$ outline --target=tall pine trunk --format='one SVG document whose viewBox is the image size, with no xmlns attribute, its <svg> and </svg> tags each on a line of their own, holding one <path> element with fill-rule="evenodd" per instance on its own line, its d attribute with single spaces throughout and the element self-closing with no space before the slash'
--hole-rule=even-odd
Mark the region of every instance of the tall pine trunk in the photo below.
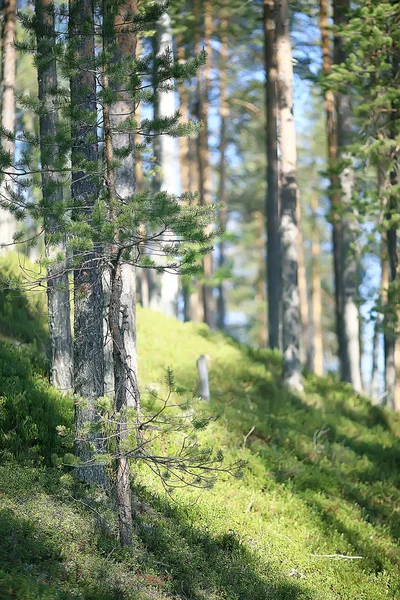
<svg viewBox="0 0 400 600">
<path fill-rule="evenodd" d="M 357 305 L 358 287 L 358 265 L 353 246 L 356 238 L 357 226 L 351 203 L 351 199 L 354 186 L 354 170 L 351 157 L 347 148 L 352 138 L 352 115 L 350 89 L 336 93 L 337 144 L 339 175 L 341 234 L 339 242 L 340 262 L 340 267 L 337 274 L 339 278 L 336 284 L 341 294 L 341 303 L 342 345 L 340 349 L 341 375 L 343 381 L 349 382 L 356 391 L 361 392 L 362 388 L 361 368 L 359 340 L 360 331 L 359 314 Z M 347 23 L 350 6 L 349 0 L 334 0 L 334 21 L 336 26 L 342 26 Z M 336 64 L 342 64 L 347 58 L 343 39 L 340 35 L 336 35 L 334 41 L 334 58 Z"/>
<path fill-rule="evenodd" d="M 221 22 L 220 72 L 220 105 L 219 109 L 220 115 L 220 132 L 219 151 L 220 155 L 219 166 L 219 188 L 218 201 L 223 205 L 219 212 L 220 224 L 225 230 L 227 225 L 228 215 L 228 211 L 225 205 L 226 201 L 226 158 L 227 140 L 226 131 L 228 114 L 227 95 L 227 72 L 226 74 L 228 49 L 226 32 L 227 26 L 227 21 L 224 17 Z M 226 325 L 226 286 L 224 280 L 220 279 L 217 304 L 217 327 L 223 331 Z M 226 263 L 226 255 L 225 240 L 222 238 L 219 244 L 218 267 L 222 271 Z"/>
<path fill-rule="evenodd" d="M 38 59 L 37 63 L 39 100 L 43 103 L 45 110 L 39 117 L 43 202 L 46 208 L 44 221 L 46 258 L 50 261 L 47 271 L 47 289 L 49 332 L 51 348 L 50 382 L 63 392 L 71 392 L 73 388 L 73 351 L 70 314 L 69 280 L 66 261 L 66 242 L 64 234 L 61 240 L 54 238 L 60 235 L 57 215 L 59 204 L 63 202 L 62 182 L 58 180 L 56 189 L 52 188 L 54 181 L 52 170 L 55 166 L 54 138 L 56 139 L 58 124 L 58 113 L 52 92 L 57 86 L 57 69 L 54 51 L 55 40 L 54 25 L 54 6 L 52 0 L 38 0 L 36 4 L 36 15 L 38 23 L 37 34 L 37 45 Z"/>
<path fill-rule="evenodd" d="M 1 109 L 1 126 L 6 130 L 14 134 L 16 121 L 15 100 L 16 70 L 17 54 L 14 45 L 14 41 L 16 37 L 16 24 L 17 0 L 4 0 L 3 9 L 2 52 L 2 86 Z M 0 254 L 5 254 L 12 247 L 14 235 L 17 229 L 14 215 L 6 208 L 0 207 Z M 6 175 L 0 185 L 0 200 L 10 200 L 8 188 L 13 191 L 14 185 L 12 177 Z M 14 163 L 15 142 L 2 136 L 1 143 L 2 149 L 10 154 L 12 163 Z M 13 172 L 12 167 L 7 170 Z"/>
<path fill-rule="evenodd" d="M 178 156 L 175 139 L 167 135 L 161 135 L 154 138 L 154 149 L 155 161 L 158 169 L 153 183 L 155 192 L 164 191 L 175 195 L 178 191 L 176 165 Z M 160 276 L 160 291 L 159 306 L 160 310 L 169 316 L 177 317 L 179 283 L 178 276 L 174 273 L 169 273 L 167 269 Z M 169 13 L 165 10 L 156 24 L 155 49 L 157 55 L 163 55 L 168 51 L 172 57 L 173 51 L 173 40 L 171 20 Z M 154 118 L 159 119 L 171 117 L 175 114 L 175 95 L 173 90 L 156 91 Z M 168 243 L 168 233 L 165 237 Z"/>
<path fill-rule="evenodd" d="M 278 80 L 276 42 L 276 23 L 277 13 L 276 0 L 264 0 L 264 47 L 266 82 L 266 132 L 267 166 L 266 222 L 267 230 L 267 281 L 269 348 L 279 348 L 280 298 L 281 274 L 279 216 L 279 175 L 278 152 L 278 93 L 277 84 Z"/>
<path fill-rule="evenodd" d="M 199 186 L 200 200 L 203 205 L 208 205 L 212 203 L 211 169 L 208 134 L 209 93 L 210 83 L 211 55 L 212 11 L 212 5 L 210 0 L 205 0 L 204 5 L 204 46 L 207 56 L 203 80 L 202 80 L 200 68 L 197 73 L 197 118 L 202 122 L 203 126 L 199 133 L 197 147 L 197 152 L 199 176 Z M 209 282 L 213 273 L 213 253 L 209 253 L 203 258 L 204 274 L 204 282 L 202 286 L 202 305 L 204 322 L 213 328 L 215 319 L 215 306 L 212 287 Z M 202 22 L 200 18 L 200 0 L 194 0 L 195 25 L 196 29 L 196 41 L 195 48 L 196 54 L 200 53 L 200 34 Z M 207 233 L 211 232 L 211 225 L 207 227 Z"/>
<path fill-rule="evenodd" d="M 101 452 L 101 445 L 95 435 L 87 436 L 81 433 L 86 422 L 92 423 L 96 421 L 96 400 L 104 395 L 103 311 L 102 271 L 100 266 L 101 248 L 96 244 L 92 251 L 75 249 L 75 258 L 79 265 L 74 272 L 74 392 L 84 400 L 75 403 L 76 453 L 79 458 L 89 465 L 78 468 L 78 476 L 88 482 L 105 486 L 105 472 L 103 466 L 90 463 L 93 454 L 89 444 L 93 441 L 97 449 Z M 70 0 L 69 9 L 69 24 L 70 42 L 73 46 L 77 57 L 77 64 L 82 63 L 83 67 L 78 70 L 70 82 L 73 121 L 72 136 L 74 149 L 71 156 L 72 174 L 71 194 L 76 207 L 74 217 L 79 219 L 81 213 L 86 213 L 86 217 L 90 219 L 94 203 L 98 193 L 99 181 L 94 176 L 88 177 L 81 166 L 82 160 L 92 166 L 98 162 L 98 148 L 96 127 L 91 124 L 97 121 L 96 92 L 96 81 L 93 74 L 95 61 L 94 26 L 93 3 L 89 0 L 84 0 L 78 4 L 74 0 Z"/>
<path fill-rule="evenodd" d="M 311 368 L 317 376 L 323 376 L 323 342 L 322 319 L 322 293 L 321 280 L 320 257 L 320 244 L 317 218 L 318 210 L 318 195 L 316 191 L 312 194 L 312 211 L 313 217 L 312 226 L 313 230 L 312 235 L 312 295 L 311 299 L 312 305 L 313 337 L 313 352 Z"/>
<path fill-rule="evenodd" d="M 287 0 L 281 0 L 277 15 L 276 27 L 278 80 L 279 118 L 281 129 L 280 149 L 281 155 L 281 185 L 280 194 L 281 216 L 280 226 L 281 242 L 281 261 L 282 280 L 281 284 L 282 314 L 283 381 L 290 389 L 299 391 L 303 388 L 299 349 L 301 329 L 299 292 L 298 283 L 298 231 L 296 215 L 296 204 L 298 195 L 296 137 L 293 110 L 293 67 L 289 26 L 289 8 Z"/>
</svg>

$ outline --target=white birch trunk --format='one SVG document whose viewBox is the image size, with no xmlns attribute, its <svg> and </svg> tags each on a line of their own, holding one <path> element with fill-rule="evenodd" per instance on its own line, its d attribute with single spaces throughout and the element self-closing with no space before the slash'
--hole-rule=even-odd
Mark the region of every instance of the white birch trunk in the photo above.
<svg viewBox="0 0 400 600">
<path fill-rule="evenodd" d="M 154 143 L 156 163 L 159 170 L 155 179 L 154 186 L 156 191 L 164 191 L 175 195 L 178 191 L 178 182 L 179 172 L 177 168 L 178 160 L 178 149 L 175 139 L 167 135 L 161 135 Z M 179 280 L 177 275 L 173 273 L 163 272 L 160 277 L 160 294 L 158 299 L 154 298 L 151 302 L 150 306 L 165 313 L 169 316 L 177 316 L 177 303 L 179 291 Z M 172 54 L 173 50 L 173 43 L 171 21 L 168 12 L 164 12 L 157 23 L 156 40 L 156 51 L 160 56 L 168 51 Z M 172 117 L 175 112 L 175 95 L 173 90 L 157 92 L 154 118 Z M 168 235 L 165 235 L 166 241 L 168 241 Z"/>
<path fill-rule="evenodd" d="M 16 34 L 16 18 L 17 4 L 16 0 L 4 0 L 3 16 L 2 63 L 2 100 L 1 125 L 8 131 L 15 133 L 15 94 L 16 72 L 16 50 L 13 45 Z M 16 220 L 12 213 L 6 208 L 0 207 L 0 255 L 6 254 L 12 247 L 14 235 L 17 229 Z M 5 176 L 0 186 L 0 202 L 10 200 L 10 195 L 8 190 L 13 190 L 13 181 L 11 176 Z M 3 149 L 11 155 L 12 160 L 14 160 L 15 144 L 14 140 L 9 140 L 2 138 L 1 143 Z"/>
<path fill-rule="evenodd" d="M 291 45 L 289 31 L 289 12 L 287 0 L 282 0 L 277 15 L 277 55 L 278 77 L 279 108 L 281 131 L 280 145 L 281 157 L 281 221 L 280 226 L 281 238 L 282 284 L 281 290 L 282 298 L 282 333 L 283 355 L 283 375 L 284 383 L 291 389 L 295 391 L 303 391 L 303 385 L 299 352 L 301 328 L 300 317 L 300 303 L 298 283 L 298 230 L 296 217 L 297 189 L 297 166 L 296 137 L 293 110 L 293 69 Z"/>
</svg>

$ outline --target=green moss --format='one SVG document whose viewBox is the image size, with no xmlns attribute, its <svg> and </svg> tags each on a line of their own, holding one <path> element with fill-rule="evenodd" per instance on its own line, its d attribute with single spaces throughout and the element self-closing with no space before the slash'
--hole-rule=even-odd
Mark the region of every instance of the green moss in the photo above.
<svg viewBox="0 0 400 600">
<path fill-rule="evenodd" d="M 156 478 L 143 467 L 132 465 L 135 494 L 135 538 L 133 555 L 128 555 L 117 548 L 115 516 L 102 502 L 85 507 L 76 491 L 72 493 L 60 471 L 21 465 L 24 454 L 20 447 L 18 464 L 9 459 L 0 470 L 0 597 L 24 600 L 77 598 L 107 600 L 121 599 L 238 600 L 292 599 L 333 600 L 397 600 L 400 596 L 399 570 L 400 494 L 399 490 L 400 418 L 374 406 L 332 379 L 307 376 L 304 396 L 289 395 L 280 385 L 280 359 L 277 354 L 249 349 L 193 323 L 185 324 L 138 308 L 138 338 L 141 387 L 156 386 L 162 388 L 166 367 L 172 367 L 177 383 L 197 394 L 196 360 L 201 353 L 209 357 L 211 397 L 210 411 L 218 418 L 200 435 L 203 442 L 223 449 L 227 461 L 245 458 L 248 462 L 242 481 L 223 476 L 213 489 L 198 494 L 185 488 L 169 498 Z M 13 398 L 17 398 L 13 425 L 19 427 L 28 416 L 39 426 L 52 404 L 54 412 L 40 436 L 33 439 L 26 433 L 24 445 L 49 463 L 49 454 L 60 452 L 54 425 L 72 423 L 72 401 L 58 396 L 42 379 L 23 350 L 4 345 L 0 347 L 0 379 L 5 405 L 11 420 Z M 11 362 L 10 376 L 3 372 Z M 361 557 L 348 559 L 329 555 Z"/>
</svg>

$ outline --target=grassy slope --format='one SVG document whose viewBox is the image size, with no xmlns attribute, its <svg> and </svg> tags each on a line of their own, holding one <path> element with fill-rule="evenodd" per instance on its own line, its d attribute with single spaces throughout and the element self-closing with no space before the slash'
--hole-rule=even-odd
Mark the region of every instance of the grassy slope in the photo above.
<svg viewBox="0 0 400 600">
<path fill-rule="evenodd" d="M 177 598 L 182 600 L 363 599 L 400 598 L 398 537 L 400 532 L 399 494 L 399 422 L 330 380 L 308 377 L 304 398 L 291 397 L 279 385 L 279 357 L 240 346 L 202 326 L 178 323 L 159 314 L 138 310 L 141 386 L 161 384 L 166 366 L 172 367 L 178 383 L 196 390 L 196 359 L 202 353 L 210 355 L 211 409 L 219 417 L 204 434 L 206 440 L 224 448 L 228 456 L 248 459 L 244 480 L 225 479 L 198 497 L 184 490 L 171 502 L 151 475 L 141 471 L 136 475 L 137 487 L 135 549 L 132 557 L 122 553 L 115 541 L 115 522 L 98 501 L 98 509 L 87 509 L 76 494 L 74 500 L 68 480 L 52 467 L 37 468 L 26 463 L 26 456 L 33 461 L 60 453 L 60 441 L 51 435 L 56 423 L 71 424 L 72 406 L 45 383 L 23 349 L 0 343 L 0 356 L 0 446 L 3 450 L 0 471 L 0 598 L 24 600 L 81 598 L 86 600 L 149 599 Z M 339 553 L 363 558 L 351 560 L 315 556 Z M 244 445 L 244 437 L 254 425 L 254 430 Z M 26 452 L 17 444 L 22 435 Z"/>
</svg>

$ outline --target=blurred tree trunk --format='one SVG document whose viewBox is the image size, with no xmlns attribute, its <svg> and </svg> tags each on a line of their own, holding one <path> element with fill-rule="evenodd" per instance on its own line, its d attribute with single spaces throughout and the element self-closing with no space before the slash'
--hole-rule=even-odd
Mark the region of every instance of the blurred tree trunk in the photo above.
<svg viewBox="0 0 400 600">
<path fill-rule="evenodd" d="M 54 168 L 55 156 L 52 144 L 57 135 L 58 125 L 58 110 L 51 90 L 57 87 L 57 69 L 54 51 L 55 40 L 54 25 L 54 6 L 52 0 L 36 0 L 36 17 L 38 22 L 37 35 L 37 66 L 39 99 L 43 104 L 45 111 L 41 113 L 39 118 L 41 166 L 43 201 L 46 207 L 46 215 L 44 221 L 46 258 L 50 261 L 47 270 L 47 292 L 49 333 L 51 349 L 50 382 L 64 393 L 73 391 L 73 349 L 71 328 L 69 282 L 66 260 L 66 239 L 54 242 L 54 236 L 59 235 L 59 226 L 56 214 L 59 204 L 63 202 L 62 181 L 58 181 L 58 186 L 53 192 L 51 184 L 55 181 L 50 171 Z"/>
<path fill-rule="evenodd" d="M 149 271 L 145 268 L 139 268 L 137 274 L 137 280 L 139 284 L 140 296 L 140 303 L 143 308 L 149 308 L 150 303 L 149 290 Z M 143 172 L 142 162 L 140 152 L 135 149 L 134 164 L 135 173 L 136 191 L 138 192 L 142 192 L 144 187 Z M 142 114 L 141 105 L 140 102 L 136 108 L 135 118 L 139 124 L 141 122 Z M 140 37 L 137 32 L 136 37 L 136 56 L 140 57 L 141 49 Z M 134 145 L 139 144 L 141 140 L 139 135 L 135 134 L 134 137 Z M 141 234 L 145 239 L 146 235 L 146 231 L 144 225 L 141 228 Z M 145 253 L 145 248 L 141 250 Z"/>
<path fill-rule="evenodd" d="M 1 126 L 6 130 L 14 134 L 16 121 L 15 100 L 16 70 L 17 53 L 13 44 L 16 37 L 16 24 L 17 0 L 4 0 L 3 5 L 2 54 L 2 84 L 1 107 Z M 0 207 L 0 254 L 6 254 L 12 247 L 13 241 L 13 237 L 17 229 L 17 224 L 14 216 L 10 211 L 5 208 Z M 7 188 L 13 191 L 14 185 L 13 179 L 9 176 L 5 176 L 0 186 L 0 200 L 10 200 L 10 195 Z M 15 140 L 9 140 L 2 136 L 1 141 L 2 149 L 10 154 L 12 162 L 14 164 Z M 12 168 L 7 169 L 12 172 Z"/>
<path fill-rule="evenodd" d="M 260 211 L 255 213 L 256 230 L 258 253 L 258 275 L 256 285 L 256 299 L 261 308 L 259 315 L 258 336 L 258 343 L 260 348 L 264 348 L 268 347 L 268 324 L 266 306 L 266 293 L 267 289 L 265 285 L 265 261 L 264 257 L 265 251 L 265 244 L 264 240 L 265 228 L 265 217 Z"/>
<path fill-rule="evenodd" d="M 227 75 L 226 71 L 227 67 L 228 50 L 227 33 L 227 21 L 225 17 L 221 21 L 221 36 L 220 59 L 220 105 L 219 109 L 220 125 L 220 137 L 219 150 L 220 154 L 219 171 L 219 196 L 218 201 L 223 205 L 219 212 L 220 224 L 225 230 L 227 225 L 228 217 L 228 211 L 226 205 L 226 150 L 227 146 L 226 131 L 227 120 L 229 113 L 227 102 Z M 217 304 L 217 327 L 224 332 L 226 324 L 226 300 L 225 281 L 221 279 L 219 285 L 219 292 Z M 218 267 L 222 272 L 226 264 L 225 247 L 225 240 L 222 238 L 219 244 Z"/>
<path fill-rule="evenodd" d="M 176 171 L 177 155 L 176 141 L 172 136 L 162 135 L 154 137 L 154 153 L 157 170 L 153 183 L 155 192 L 164 191 L 174 195 L 178 192 L 177 179 L 178 175 Z M 160 287 L 159 309 L 169 316 L 177 317 L 179 284 L 178 275 L 165 271 L 159 276 Z M 165 10 L 157 23 L 155 41 L 155 51 L 157 55 L 164 55 L 167 51 L 173 56 L 173 39 L 170 15 Z M 167 91 L 157 91 L 154 109 L 154 118 L 159 119 L 173 116 L 175 112 L 175 95 L 173 90 Z M 169 236 L 166 234 L 166 242 Z"/>
<path fill-rule="evenodd" d="M 207 54 L 206 64 L 204 68 L 204 76 L 202 82 L 201 70 L 197 70 L 197 118 L 202 122 L 203 126 L 199 133 L 197 148 L 199 175 L 199 186 L 200 200 L 203 205 L 208 205 L 212 203 L 212 179 L 208 135 L 209 94 L 211 61 L 211 37 L 213 25 L 212 14 L 212 4 L 209 0 L 205 0 L 204 5 L 204 48 Z M 204 283 L 202 287 L 202 298 L 204 321 L 210 328 L 214 327 L 215 317 L 215 305 L 212 287 L 209 282 L 213 274 L 213 254 L 209 253 L 203 258 L 204 276 Z M 200 6 L 200 0 L 194 0 L 195 32 L 195 48 L 196 54 L 200 53 L 200 44 L 202 25 Z M 212 225 L 207 227 L 206 233 L 211 233 Z"/>
<path fill-rule="evenodd" d="M 74 388 L 75 394 L 84 399 L 85 403 L 76 402 L 75 406 L 76 454 L 83 461 L 90 461 L 93 455 L 89 442 L 93 442 L 101 452 L 101 445 L 93 434 L 89 438 L 81 433 L 85 423 L 96 421 L 95 401 L 104 395 L 103 306 L 102 272 L 99 266 L 102 250 L 97 244 L 92 251 L 75 250 L 75 257 L 81 265 L 74 270 Z M 72 133 L 75 151 L 71 155 L 72 171 L 71 195 L 76 205 L 83 204 L 89 216 L 93 208 L 93 198 L 97 197 L 99 182 L 95 177 L 85 177 L 85 173 L 78 170 L 81 158 L 92 164 L 98 162 L 98 148 L 96 128 L 87 124 L 84 114 L 91 114 L 95 123 L 97 119 L 96 94 L 96 80 L 91 70 L 87 67 L 77 71 L 70 81 L 71 95 L 71 109 L 74 115 Z M 75 0 L 70 0 L 69 9 L 69 32 L 74 44 L 78 65 L 81 61 L 85 66 L 95 62 L 94 23 L 93 5 L 91 0 L 84 0 L 78 4 Z M 86 482 L 105 486 L 105 473 L 103 465 L 92 464 L 78 469 L 77 475 Z"/>
<path fill-rule="evenodd" d="M 279 175 L 278 152 L 278 95 L 277 84 L 278 80 L 276 42 L 276 25 L 277 11 L 276 0 L 264 0 L 264 55 L 266 78 L 266 133 L 267 167 L 266 223 L 267 229 L 267 250 L 266 254 L 268 307 L 269 348 L 279 348 L 280 298 L 281 274 L 279 216 Z"/>
<path fill-rule="evenodd" d="M 340 244 L 340 255 L 341 267 L 338 271 L 339 278 L 337 285 L 342 294 L 341 303 L 343 335 L 340 359 L 342 380 L 350 383 L 356 392 L 362 392 L 362 386 L 359 339 L 360 331 L 359 314 L 356 300 L 358 287 L 358 268 L 357 261 L 353 247 L 356 237 L 357 225 L 351 203 L 351 199 L 354 186 L 354 170 L 351 156 L 347 148 L 352 139 L 352 115 L 350 89 L 336 93 L 336 105 L 337 151 L 340 164 L 338 200 L 340 204 L 341 233 Z M 349 0 L 334 0 L 334 22 L 336 26 L 342 26 L 347 23 L 350 6 Z M 337 34 L 334 39 L 334 59 L 336 64 L 342 64 L 347 59 L 343 38 Z"/>
<path fill-rule="evenodd" d="M 321 282 L 320 259 L 320 245 L 317 216 L 318 218 L 318 192 L 314 191 L 312 197 L 312 213 L 313 217 L 312 224 L 312 309 L 313 331 L 313 360 L 310 366 L 316 375 L 323 376 L 323 342 L 322 319 L 322 293 Z"/>
<path fill-rule="evenodd" d="M 300 303 L 300 314 L 302 338 L 300 344 L 300 354 L 302 363 L 307 365 L 310 361 L 310 343 L 309 320 L 308 316 L 309 312 L 308 301 L 307 282 L 303 240 L 302 227 L 302 221 L 300 199 L 300 194 L 298 193 L 296 208 L 296 216 L 298 227 L 298 279 Z"/>
<path fill-rule="evenodd" d="M 185 136 L 179 138 L 179 159 L 181 182 L 181 193 L 190 192 L 190 170 L 189 163 L 190 159 L 189 152 L 189 138 Z M 180 80 L 177 85 L 181 118 L 181 122 L 186 123 L 190 120 L 190 115 L 188 97 L 188 91 L 185 85 Z M 184 275 L 181 279 L 181 285 L 183 304 L 183 315 L 185 323 L 191 319 L 190 302 L 190 277 Z M 177 38 L 177 47 L 178 61 L 182 64 L 185 60 L 185 50 L 182 35 Z"/>
<path fill-rule="evenodd" d="M 281 0 L 276 22 L 277 42 L 278 88 L 279 108 L 279 120 L 281 128 L 280 150 L 281 156 L 281 187 L 280 191 L 281 221 L 280 227 L 281 241 L 281 264 L 282 280 L 281 287 L 282 309 L 283 380 L 290 389 L 301 391 L 303 387 L 299 350 L 301 327 L 300 318 L 300 306 L 298 282 L 298 229 L 296 217 L 296 207 L 298 191 L 297 180 L 297 166 L 296 137 L 293 110 L 293 66 L 289 27 L 289 8 L 287 0 Z"/>
<path fill-rule="evenodd" d="M 389 197 L 386 218 L 391 223 L 386 233 L 387 247 L 387 253 L 389 266 L 388 289 L 386 308 L 385 349 L 385 354 L 387 406 L 393 410 L 400 411 L 400 382 L 398 381 L 396 371 L 400 369 L 400 354 L 398 336 L 398 325 L 397 320 L 399 312 L 398 306 L 400 274 L 397 242 L 397 232 L 396 221 L 392 218 L 398 215 L 399 202 L 395 192 L 391 192 Z M 390 173 L 390 188 L 397 187 L 398 180 L 396 159 Z"/>
</svg>

